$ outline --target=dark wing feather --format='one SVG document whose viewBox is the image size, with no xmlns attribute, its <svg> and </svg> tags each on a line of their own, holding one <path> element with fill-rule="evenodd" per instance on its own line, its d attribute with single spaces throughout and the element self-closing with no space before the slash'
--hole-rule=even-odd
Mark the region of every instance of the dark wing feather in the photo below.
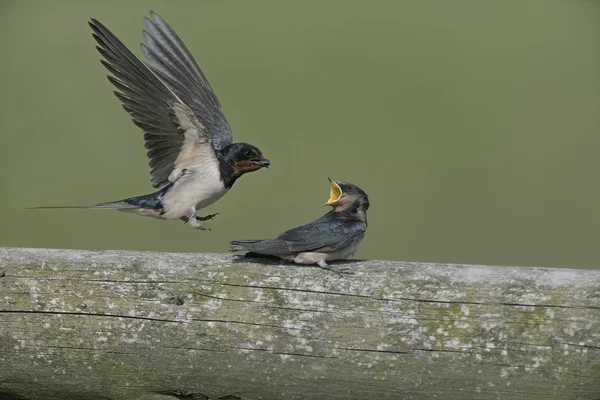
<svg viewBox="0 0 600 400">
<path fill-rule="evenodd" d="M 196 117 L 205 127 L 212 140 L 215 149 L 220 150 L 233 142 L 231 130 L 220 103 L 206 78 L 185 45 L 171 27 L 157 14 L 151 11 L 151 19 L 145 18 L 145 22 L 149 32 L 145 31 L 143 33 L 146 44 L 141 45 L 142 50 L 148 60 L 148 64 L 152 69 L 169 87 L 174 93 L 192 109 Z"/>
<path fill-rule="evenodd" d="M 149 163 L 152 186 L 159 187 L 169 183 L 169 177 L 175 168 L 183 168 L 177 165 L 182 148 L 197 139 L 205 139 L 197 142 L 210 142 L 201 123 L 197 121 L 189 107 L 145 64 L 141 61 L 111 32 L 97 20 L 92 19 L 90 25 L 93 31 L 93 35 L 99 46 L 98 50 L 104 58 L 101 62 L 113 76 L 109 76 L 110 82 L 119 90 L 115 93 L 125 109 L 131 116 L 134 123 L 144 131 L 144 137 Z"/>
<path fill-rule="evenodd" d="M 353 244 L 362 237 L 366 230 L 366 225 L 364 222 L 344 216 L 339 213 L 330 212 L 322 217 L 310 223 L 287 231 L 273 238 L 250 243 L 251 242 L 244 243 L 244 248 L 250 251 L 262 254 L 275 255 L 282 255 L 293 254 L 303 252 L 333 252 L 347 247 Z"/>
</svg>

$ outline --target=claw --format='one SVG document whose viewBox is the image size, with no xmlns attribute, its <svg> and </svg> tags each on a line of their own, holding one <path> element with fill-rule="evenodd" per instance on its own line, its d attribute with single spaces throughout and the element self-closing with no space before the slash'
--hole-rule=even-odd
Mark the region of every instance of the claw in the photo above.
<svg viewBox="0 0 600 400">
<path fill-rule="evenodd" d="M 356 274 L 347 268 L 343 268 L 339 269 L 331 267 L 331 269 L 329 269 L 338 275 L 338 276 L 343 277 L 345 276 L 343 275 L 352 275 Z"/>
<path fill-rule="evenodd" d="M 342 277 L 345 275 L 354 275 L 354 272 L 351 271 L 347 268 L 343 268 L 339 269 L 331 266 L 327 264 L 324 260 L 320 260 L 317 264 L 319 267 L 333 272 L 337 274 L 338 276 Z"/>
<path fill-rule="evenodd" d="M 202 217 L 197 217 L 196 216 L 197 220 L 204 221 L 211 220 L 216 216 L 220 214 L 218 213 L 213 213 L 215 214 L 210 214 L 206 216 Z"/>
</svg>

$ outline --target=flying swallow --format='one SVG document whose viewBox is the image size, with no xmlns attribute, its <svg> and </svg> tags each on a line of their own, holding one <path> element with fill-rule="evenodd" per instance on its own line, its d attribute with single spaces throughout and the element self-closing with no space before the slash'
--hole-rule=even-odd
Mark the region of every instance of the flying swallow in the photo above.
<svg viewBox="0 0 600 400">
<path fill-rule="evenodd" d="M 144 143 L 146 147 L 152 185 L 160 190 L 150 194 L 88 206 L 62 207 L 38 207 L 43 208 L 75 208 L 114 209 L 167 220 L 181 219 L 197 229 L 206 230 L 199 222 L 211 219 L 215 214 L 204 217 L 198 217 L 195 210 L 207 207 L 225 195 L 241 175 L 269 166 L 270 162 L 257 147 L 246 143 L 233 143 L 231 129 L 218 99 L 200 68 L 174 30 L 157 13 L 151 12 L 151 19 L 144 18 L 148 31 L 143 31 L 145 42 L 140 46 L 147 60 L 141 61 L 108 29 L 97 20 L 91 19 L 90 25 L 100 53 L 105 58 L 101 62 L 113 76 L 107 78 L 118 89 L 115 94 L 136 125 L 144 131 Z"/>
<path fill-rule="evenodd" d="M 274 256 L 300 264 L 315 264 L 322 268 L 341 274 L 352 273 L 347 270 L 335 268 L 327 264 L 328 261 L 352 258 L 357 250 L 365 234 L 367 227 L 367 217 L 366 213 L 370 204 L 367 194 L 362 190 L 353 184 L 328 179 L 330 184 L 330 197 L 326 205 L 334 207 L 331 211 L 311 223 L 286 231 L 273 238 L 261 240 L 239 240 L 230 242 L 232 251 L 243 250 L 258 254 Z"/>
</svg>

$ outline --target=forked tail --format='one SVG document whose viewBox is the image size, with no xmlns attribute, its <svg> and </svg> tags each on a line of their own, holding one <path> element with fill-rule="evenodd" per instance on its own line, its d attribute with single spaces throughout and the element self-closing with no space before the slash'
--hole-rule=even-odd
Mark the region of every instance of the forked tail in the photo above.
<svg viewBox="0 0 600 400">
<path fill-rule="evenodd" d="M 162 214 L 163 209 L 162 200 L 163 195 L 174 185 L 171 183 L 156 192 L 117 201 L 111 201 L 104 203 L 99 203 L 92 206 L 58 206 L 30 207 L 29 209 L 67 208 L 107 209 L 114 210 L 139 212 L 137 214 L 155 216 Z M 152 210 L 150 212 L 144 212 Z"/>
<path fill-rule="evenodd" d="M 126 209 L 131 209 L 140 208 L 137 206 L 126 202 L 126 200 L 121 201 L 110 202 L 100 203 L 95 205 L 87 206 L 50 206 L 30 207 L 27 209 L 119 209 L 117 210 Z"/>
<path fill-rule="evenodd" d="M 159 214 L 163 211 L 163 206 L 161 201 L 162 197 L 170 188 L 173 184 L 169 184 L 157 192 L 145 195 L 125 199 L 117 201 L 101 203 L 89 206 L 52 206 L 32 207 L 29 209 L 116 209 L 122 211 L 137 212 L 135 211 L 151 210 L 151 213 L 141 212 L 142 215 L 150 215 L 155 216 Z"/>
</svg>

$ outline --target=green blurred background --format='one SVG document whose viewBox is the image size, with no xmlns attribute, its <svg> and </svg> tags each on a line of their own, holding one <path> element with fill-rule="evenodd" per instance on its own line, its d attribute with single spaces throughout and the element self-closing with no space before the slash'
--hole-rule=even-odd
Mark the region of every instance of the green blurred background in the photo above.
<svg viewBox="0 0 600 400">
<path fill-rule="evenodd" d="M 328 196 L 327 176 L 357 184 L 370 195 L 369 230 L 357 257 L 374 259 L 598 268 L 600 227 L 600 157 L 600 4 L 592 1 L 316 1 L 1 1 L 0 5 L 0 124 L 3 140 L 0 149 L 1 209 L 0 246 L 207 252 L 226 252 L 231 239 L 264 238 L 319 217 Z M 179 222 L 168 222 L 103 210 L 25 210 L 32 205 L 92 204 L 151 192 L 141 133 L 115 99 L 86 21 L 91 17 L 101 20 L 138 54 L 144 17 L 150 8 L 158 12 L 175 28 L 202 67 L 223 104 L 237 140 L 256 144 L 273 162 L 272 168 L 242 177 L 226 197 L 201 213 L 220 212 L 208 232 L 197 231 Z"/>
</svg>

